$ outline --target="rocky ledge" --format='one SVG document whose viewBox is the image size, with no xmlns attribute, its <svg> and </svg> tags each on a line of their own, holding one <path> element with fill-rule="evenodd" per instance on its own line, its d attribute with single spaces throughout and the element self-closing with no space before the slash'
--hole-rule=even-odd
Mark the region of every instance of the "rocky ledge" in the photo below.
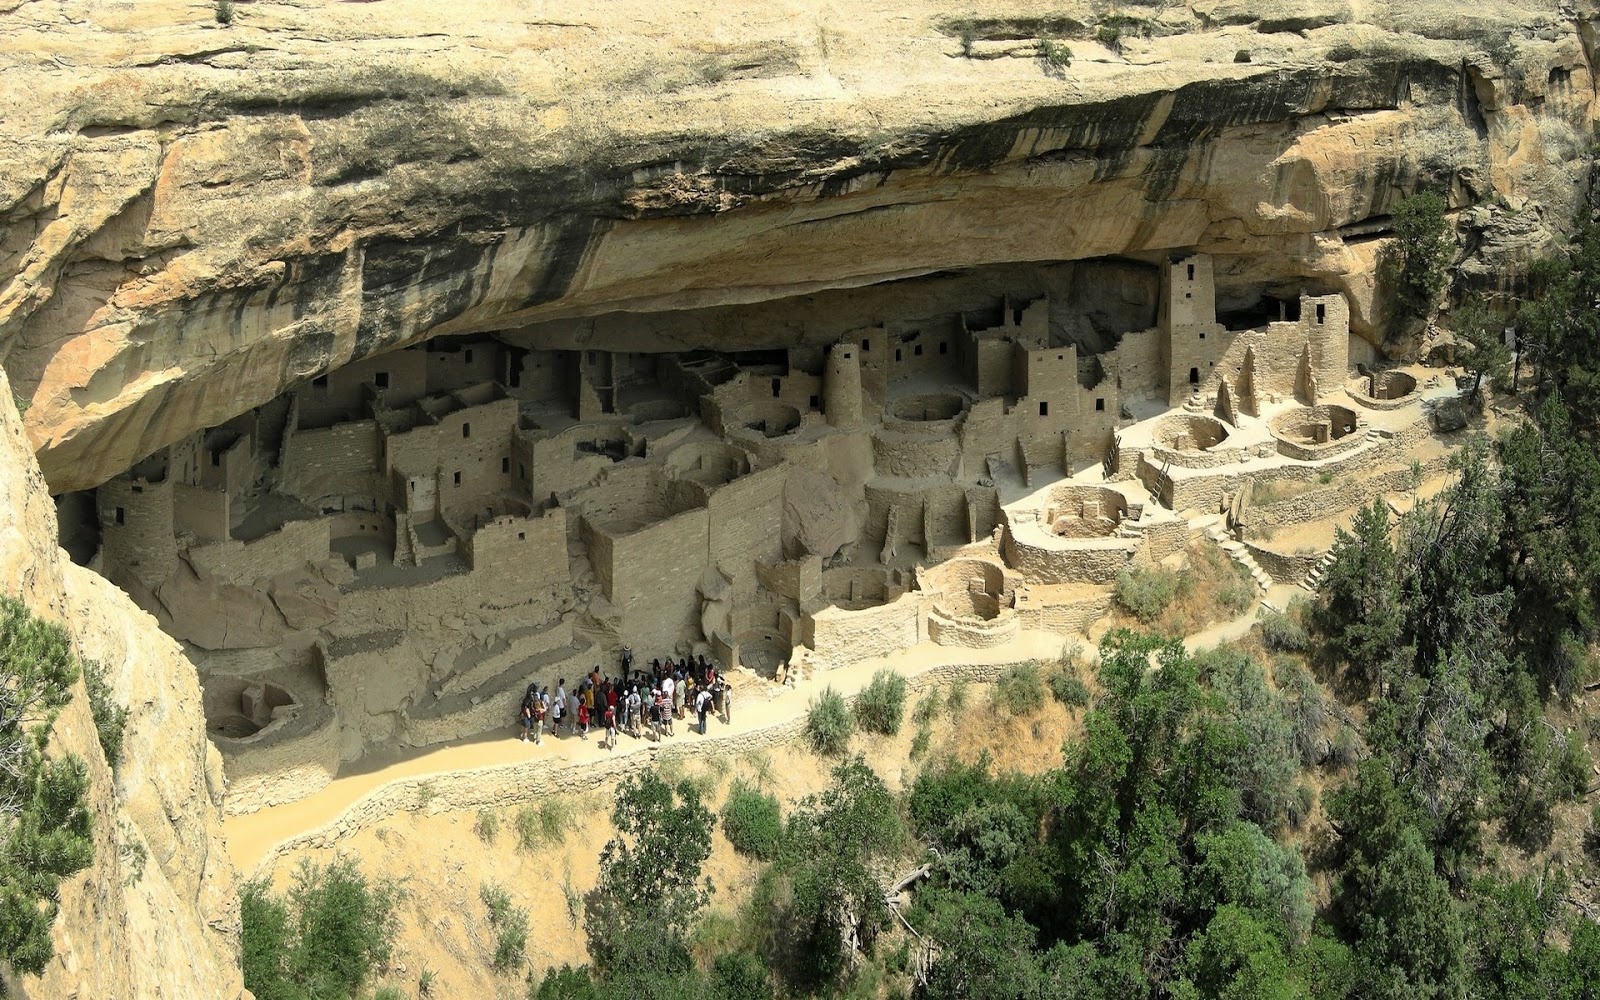
<svg viewBox="0 0 1600 1000">
<path fill-rule="evenodd" d="M 1373 293 L 1374 262 L 1395 200 L 1421 187 L 1445 193 L 1458 214 L 1467 272 L 1487 275 L 1540 249 L 1569 216 L 1587 175 L 1581 160 L 1595 119 L 1593 1 L 1505 3 L 1200 0 L 1186 4 L 999 1 L 977 8 L 918 0 L 845 8 L 804 0 L 726 10 L 689 3 L 236 2 L 225 25 L 211 3 L 170 0 L 0 0 L 0 65 L 9 99 L 0 136 L 0 356 L 27 408 L 27 428 L 53 492 L 91 487 L 186 433 L 221 421 L 349 360 L 439 334 L 523 330 L 556 348 L 605 339 L 584 317 L 749 303 L 980 265 L 1146 255 L 1192 247 L 1218 256 L 1219 300 L 1248 288 L 1319 286 L 1351 295 L 1354 331 L 1380 344 L 1386 324 Z M 723 325 L 701 346 L 774 346 L 786 331 Z"/>
</svg>

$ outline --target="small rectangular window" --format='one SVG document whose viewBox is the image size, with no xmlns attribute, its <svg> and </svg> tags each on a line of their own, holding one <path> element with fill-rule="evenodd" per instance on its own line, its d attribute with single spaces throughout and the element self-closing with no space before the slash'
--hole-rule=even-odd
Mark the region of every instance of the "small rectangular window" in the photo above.
<svg viewBox="0 0 1600 1000">
<path fill-rule="evenodd" d="M 377 372 L 374 377 L 374 382 L 377 388 L 382 389 L 387 389 L 390 384 L 390 377 L 388 372 Z"/>
<path fill-rule="evenodd" d="M 122 526 L 125 522 L 125 509 L 122 507 L 116 507 L 114 514 L 115 523 Z"/>
<path fill-rule="evenodd" d="M 1049 415 L 1048 402 L 1042 400 L 1039 404 L 1039 415 L 1042 417 Z"/>
<path fill-rule="evenodd" d="M 460 471 L 456 471 L 453 475 L 453 484 L 460 487 L 462 475 Z"/>
<path fill-rule="evenodd" d="M 1097 412 L 1103 412 L 1105 409 L 1105 402 L 1104 398 L 1096 398 L 1095 408 Z"/>
<path fill-rule="evenodd" d="M 501 470 L 502 474 L 509 474 L 510 468 L 510 461 L 509 457 L 502 458 Z"/>
</svg>

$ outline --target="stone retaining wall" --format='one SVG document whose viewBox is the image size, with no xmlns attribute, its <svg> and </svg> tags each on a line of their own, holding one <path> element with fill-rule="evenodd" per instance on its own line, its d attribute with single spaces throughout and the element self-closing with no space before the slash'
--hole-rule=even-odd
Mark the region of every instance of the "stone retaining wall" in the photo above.
<svg viewBox="0 0 1600 1000">
<path fill-rule="evenodd" d="M 216 744 L 222 753 L 227 786 L 223 804 L 224 816 L 247 814 L 271 806 L 297 801 L 313 794 L 329 784 L 337 774 L 340 763 L 340 730 L 337 718 L 331 710 L 323 709 L 305 732 L 284 733 L 283 738 L 258 746 L 235 740 L 217 740 Z"/>
</svg>

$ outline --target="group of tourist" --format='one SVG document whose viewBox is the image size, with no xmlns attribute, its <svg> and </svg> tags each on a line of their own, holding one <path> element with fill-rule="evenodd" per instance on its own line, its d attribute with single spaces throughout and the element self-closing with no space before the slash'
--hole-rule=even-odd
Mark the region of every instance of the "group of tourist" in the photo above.
<svg viewBox="0 0 1600 1000">
<path fill-rule="evenodd" d="M 675 736 L 674 721 L 684 719 L 686 710 L 696 713 L 700 735 L 705 735 L 709 713 L 717 713 L 724 723 L 731 723 L 731 688 L 705 656 L 651 660 L 649 668 L 635 669 L 632 649 L 622 649 L 619 677 L 601 676 L 598 666 L 568 691 L 566 678 L 559 678 L 554 694 L 536 682 L 529 684 L 519 709 L 520 740 L 540 745 L 546 732 L 558 738 L 565 723 L 568 733 L 586 741 L 591 728 L 604 728 L 604 747 L 615 750 L 619 731 L 636 738 Z"/>
</svg>

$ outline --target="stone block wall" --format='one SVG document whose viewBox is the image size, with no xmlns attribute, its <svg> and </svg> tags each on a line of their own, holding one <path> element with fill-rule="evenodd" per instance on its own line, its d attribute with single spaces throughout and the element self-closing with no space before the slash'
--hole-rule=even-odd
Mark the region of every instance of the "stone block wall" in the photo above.
<svg viewBox="0 0 1600 1000">
<path fill-rule="evenodd" d="M 569 577 L 566 510 L 558 507 L 528 517 L 506 516 L 498 518 L 479 528 L 469 536 L 465 554 L 474 573 L 483 572 L 493 576 L 521 578 L 531 590 L 563 584 Z"/>
<path fill-rule="evenodd" d="M 248 542 L 234 540 L 198 546 L 189 549 L 188 558 L 195 569 L 215 576 L 229 583 L 249 587 L 259 580 L 282 573 L 303 570 L 310 563 L 322 562 L 330 557 L 332 519 L 317 518 L 291 522 L 259 539 Z"/>
<path fill-rule="evenodd" d="M 781 466 L 773 466 L 741 477 L 711 490 L 707 504 L 709 536 L 707 554 L 710 564 L 733 574 L 735 600 L 746 599 L 755 586 L 755 576 L 750 570 L 752 561 L 773 562 L 782 557 L 783 493 L 787 470 Z"/>
<path fill-rule="evenodd" d="M 279 488 L 314 509 L 323 507 L 326 501 L 337 500 L 340 508 L 344 498 L 357 498 L 373 503 L 384 493 L 380 479 L 380 435 L 377 423 L 371 419 L 348 422 L 325 428 L 299 430 L 286 439 Z"/>
<path fill-rule="evenodd" d="M 939 645 L 970 648 L 990 648 L 1004 644 L 1016 638 L 1020 630 L 1019 620 L 1015 614 L 1008 610 L 1001 613 L 1000 617 L 990 620 L 961 619 L 944 615 L 935 608 L 930 608 L 927 625 L 929 638 Z"/>
<path fill-rule="evenodd" d="M 499 399 L 444 414 L 437 424 L 423 424 L 403 433 L 391 435 L 386 442 L 387 460 L 391 467 L 412 470 L 439 469 L 440 511 L 453 514 L 469 514 L 490 504 L 501 495 L 521 495 L 520 485 L 511 474 L 511 436 L 517 421 L 517 402 L 511 399 Z"/>
<path fill-rule="evenodd" d="M 1003 547 L 1006 562 L 1030 581 L 1049 584 L 1074 582 L 1105 583 L 1115 579 L 1118 573 L 1135 556 L 1135 544 L 1132 540 L 1116 539 L 1085 540 L 1072 545 L 1044 545 L 1018 540 L 1014 533 L 1007 531 Z"/>
<path fill-rule="evenodd" d="M 1113 596 L 1108 592 L 1085 597 L 1075 601 L 1059 601 L 1042 602 L 1031 599 L 1029 593 L 1025 590 L 1020 592 L 1016 609 L 1017 618 L 1023 628 L 1061 634 L 1086 633 L 1088 628 L 1109 614 Z"/>
<path fill-rule="evenodd" d="M 710 528 L 708 510 L 702 508 L 683 512 L 625 535 L 612 537 L 611 565 L 608 599 L 621 616 L 620 641 L 637 649 L 671 647 L 685 635 L 697 632 L 699 605 L 698 583 L 708 557 Z"/>
<path fill-rule="evenodd" d="M 178 535 L 188 534 L 203 542 L 218 542 L 228 539 L 231 531 L 231 507 L 229 494 L 221 490 L 198 487 L 177 481 L 173 486 L 174 502 L 174 528 Z"/>
</svg>

